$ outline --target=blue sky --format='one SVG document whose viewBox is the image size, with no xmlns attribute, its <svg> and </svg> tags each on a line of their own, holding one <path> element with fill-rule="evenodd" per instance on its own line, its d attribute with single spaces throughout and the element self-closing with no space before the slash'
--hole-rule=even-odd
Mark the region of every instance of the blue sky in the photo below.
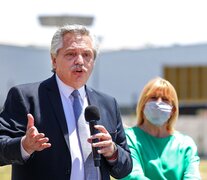
<svg viewBox="0 0 207 180">
<path fill-rule="evenodd" d="M 206 9 L 207 5 L 207 0 L 103 0 L 32 0 L 8 0 L 4 1 L 1 1 L 0 10 L 0 20 L 1 24 L 0 33 L 0 44 L 30 45 L 45 46 L 49 46 L 51 38 L 56 28 L 43 27 L 39 24 L 38 17 L 40 15 L 60 15 L 64 14 L 73 15 L 91 15 L 95 17 L 94 24 L 90 27 L 98 36 L 102 37 L 101 49 L 141 48 L 152 46 L 168 46 L 176 44 L 184 45 L 188 44 L 207 43 L 207 13 Z"/>
</svg>

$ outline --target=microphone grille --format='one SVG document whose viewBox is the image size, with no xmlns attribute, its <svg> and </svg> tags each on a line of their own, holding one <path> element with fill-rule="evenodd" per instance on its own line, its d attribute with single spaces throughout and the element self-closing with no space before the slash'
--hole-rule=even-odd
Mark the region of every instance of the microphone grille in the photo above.
<svg viewBox="0 0 207 180">
<path fill-rule="evenodd" d="M 90 120 L 99 120 L 100 119 L 100 115 L 99 111 L 97 107 L 92 105 L 88 105 L 90 106 L 86 107 L 85 112 L 85 118 L 88 123 Z"/>
</svg>

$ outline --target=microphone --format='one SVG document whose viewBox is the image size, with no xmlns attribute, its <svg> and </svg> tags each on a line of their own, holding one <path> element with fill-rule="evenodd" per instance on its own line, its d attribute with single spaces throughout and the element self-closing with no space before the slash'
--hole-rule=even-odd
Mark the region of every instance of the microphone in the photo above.
<svg viewBox="0 0 207 180">
<path fill-rule="evenodd" d="M 99 131 L 93 127 L 95 126 L 93 125 L 96 125 L 98 120 L 100 119 L 100 116 L 98 108 L 96 106 L 88 105 L 90 106 L 86 107 L 85 112 L 85 118 L 87 122 L 89 122 L 90 131 L 91 135 L 93 135 L 99 133 Z M 96 167 L 100 166 L 100 162 L 101 158 L 100 154 L 97 152 L 98 148 L 96 147 L 92 147 L 93 156 L 94 162 L 95 167 Z M 99 140 L 97 139 L 93 139 L 92 142 L 93 143 L 99 142 Z"/>
</svg>

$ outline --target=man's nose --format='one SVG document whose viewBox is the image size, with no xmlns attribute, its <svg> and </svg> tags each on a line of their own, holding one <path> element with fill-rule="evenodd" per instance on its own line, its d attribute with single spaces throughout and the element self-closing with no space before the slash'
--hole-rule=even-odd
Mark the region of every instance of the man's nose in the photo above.
<svg viewBox="0 0 207 180">
<path fill-rule="evenodd" d="M 82 55 L 80 54 L 79 54 L 76 59 L 75 63 L 78 64 L 84 64 L 84 60 Z"/>
</svg>

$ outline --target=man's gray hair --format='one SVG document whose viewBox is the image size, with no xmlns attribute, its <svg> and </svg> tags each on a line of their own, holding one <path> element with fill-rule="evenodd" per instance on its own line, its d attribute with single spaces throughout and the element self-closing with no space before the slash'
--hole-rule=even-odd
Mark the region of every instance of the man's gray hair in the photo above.
<svg viewBox="0 0 207 180">
<path fill-rule="evenodd" d="M 50 52 L 52 56 L 52 57 L 56 57 L 57 54 L 59 49 L 62 48 L 63 44 L 63 36 L 67 33 L 77 33 L 83 35 L 89 36 L 91 38 L 92 42 L 93 49 L 94 55 L 94 60 L 96 59 L 98 52 L 98 42 L 96 38 L 90 31 L 88 28 L 82 25 L 75 24 L 73 25 L 65 25 L 59 28 L 55 33 L 52 39 L 51 43 Z"/>
</svg>

